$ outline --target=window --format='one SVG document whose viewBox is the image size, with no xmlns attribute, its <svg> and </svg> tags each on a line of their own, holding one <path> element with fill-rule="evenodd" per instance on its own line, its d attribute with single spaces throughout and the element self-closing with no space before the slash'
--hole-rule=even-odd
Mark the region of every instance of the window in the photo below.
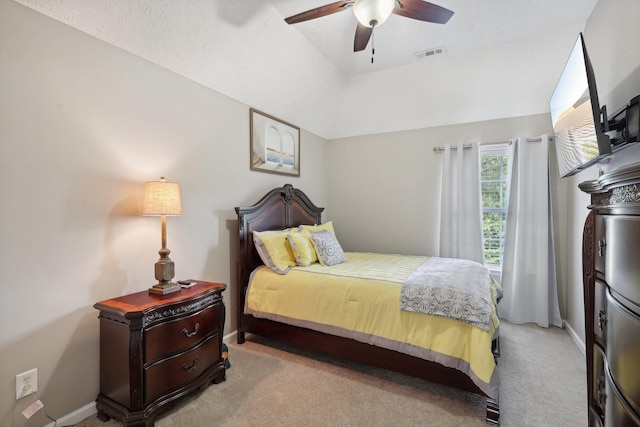
<svg viewBox="0 0 640 427">
<path fill-rule="evenodd" d="M 266 129 L 265 136 L 266 143 L 265 150 L 265 155 L 266 163 L 273 165 L 284 165 L 293 167 L 295 163 L 295 137 L 290 133 L 285 133 L 283 136 L 275 127 L 271 126 Z"/>
<path fill-rule="evenodd" d="M 484 261 L 486 265 L 491 266 L 501 267 L 503 261 L 507 213 L 508 185 L 508 157 L 509 147 L 507 143 L 496 145 L 482 146 L 480 151 L 481 173 L 482 208 L 483 228 Z"/>
</svg>

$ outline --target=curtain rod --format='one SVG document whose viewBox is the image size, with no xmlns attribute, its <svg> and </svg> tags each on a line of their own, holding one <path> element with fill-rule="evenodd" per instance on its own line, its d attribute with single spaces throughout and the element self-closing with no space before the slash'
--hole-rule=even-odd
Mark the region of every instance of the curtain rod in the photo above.
<svg viewBox="0 0 640 427">
<path fill-rule="evenodd" d="M 496 145 L 507 144 L 511 145 L 513 141 L 502 141 L 498 142 L 494 142 L 480 143 L 481 146 Z M 540 137 L 536 138 L 527 138 L 526 141 L 529 142 L 541 142 L 543 138 Z M 445 146 L 437 146 L 433 148 L 433 152 L 441 152 L 445 150 Z M 473 146 L 470 144 L 463 144 L 464 149 L 470 148 Z M 452 145 L 450 147 L 451 150 L 457 150 L 458 146 Z M 550 141 L 553 141 L 553 137 L 548 137 Z"/>
<path fill-rule="evenodd" d="M 433 150 L 435 152 L 441 152 L 445 150 L 445 147 L 443 146 L 436 146 L 438 147 L 434 147 Z M 463 144 L 463 149 L 473 148 L 471 144 Z M 452 150 L 456 150 L 459 148 L 455 145 L 451 145 L 450 148 Z"/>
</svg>

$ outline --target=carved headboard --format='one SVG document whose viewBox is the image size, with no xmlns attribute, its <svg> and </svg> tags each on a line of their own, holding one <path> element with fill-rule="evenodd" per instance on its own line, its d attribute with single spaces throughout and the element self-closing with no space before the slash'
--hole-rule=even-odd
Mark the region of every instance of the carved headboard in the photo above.
<svg viewBox="0 0 640 427">
<path fill-rule="evenodd" d="M 239 256 L 238 260 L 239 266 L 238 308 L 244 307 L 244 296 L 251 272 L 258 266 L 263 264 L 255 248 L 253 237 L 253 231 L 278 230 L 293 227 L 303 224 L 321 224 L 321 214 L 324 208 L 316 206 L 303 191 L 294 188 L 290 183 L 270 191 L 252 206 L 235 208 L 238 217 L 239 239 Z"/>
</svg>

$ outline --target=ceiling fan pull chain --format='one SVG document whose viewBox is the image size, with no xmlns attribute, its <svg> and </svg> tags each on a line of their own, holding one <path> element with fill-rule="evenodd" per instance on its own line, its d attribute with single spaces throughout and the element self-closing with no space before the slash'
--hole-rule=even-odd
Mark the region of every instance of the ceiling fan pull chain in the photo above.
<svg viewBox="0 0 640 427">
<path fill-rule="evenodd" d="M 372 30 L 372 40 L 371 38 L 372 44 L 372 54 L 371 61 L 372 65 L 374 63 L 375 47 L 375 25 Z"/>
</svg>

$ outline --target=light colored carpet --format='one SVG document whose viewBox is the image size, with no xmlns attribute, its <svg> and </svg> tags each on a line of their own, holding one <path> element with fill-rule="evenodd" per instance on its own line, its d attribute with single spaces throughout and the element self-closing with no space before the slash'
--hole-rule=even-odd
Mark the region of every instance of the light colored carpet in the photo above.
<svg viewBox="0 0 640 427">
<path fill-rule="evenodd" d="M 155 426 L 267 426 L 413 426 L 464 427 L 485 426 L 485 399 L 470 393 L 462 392 L 406 376 L 276 344 L 256 337 L 242 345 L 229 343 L 230 368 L 225 382 L 208 387 L 204 392 L 193 394 L 169 411 L 158 416 Z M 556 328 L 545 329 L 530 325 L 514 325 L 503 322 L 501 328 L 501 356 L 497 364 L 501 377 L 501 423 L 502 427 L 583 426 L 587 424 L 585 358 L 564 330 Z M 121 424 L 112 420 L 104 423 L 93 416 L 76 425 L 82 427 L 113 427 Z"/>
</svg>

